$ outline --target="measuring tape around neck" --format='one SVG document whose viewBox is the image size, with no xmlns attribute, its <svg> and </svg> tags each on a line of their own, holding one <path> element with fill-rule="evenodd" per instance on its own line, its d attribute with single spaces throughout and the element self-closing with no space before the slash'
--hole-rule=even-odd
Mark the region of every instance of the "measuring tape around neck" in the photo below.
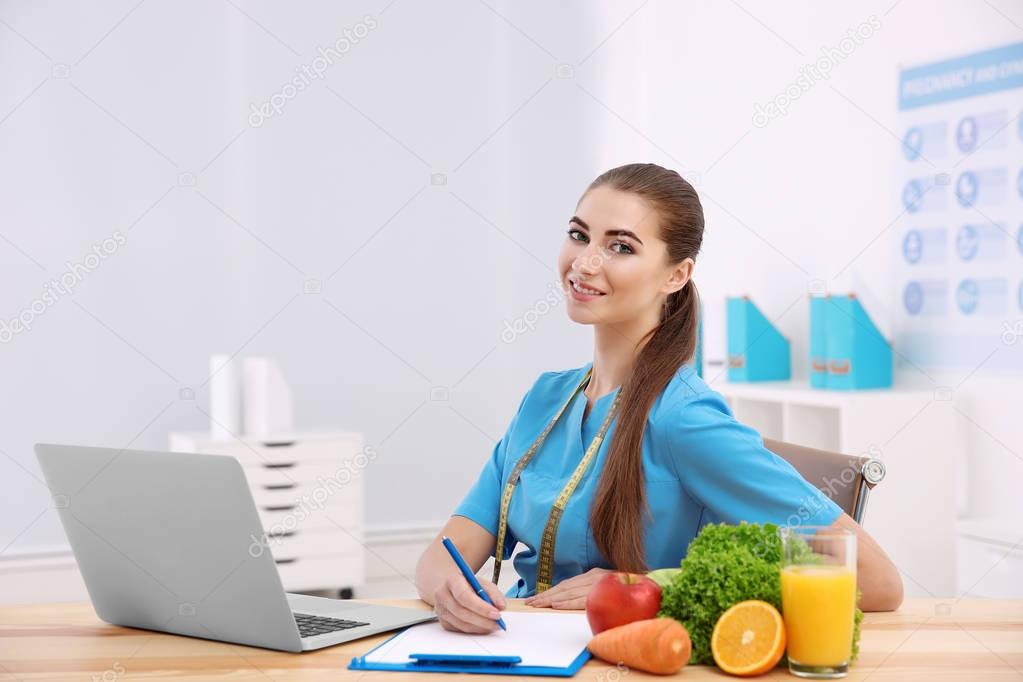
<svg viewBox="0 0 1023 682">
<path fill-rule="evenodd" d="M 618 391 L 599 430 L 587 448 L 583 457 L 558 495 L 551 509 L 543 533 L 538 554 L 536 593 L 540 593 L 551 587 L 555 541 L 558 525 L 568 502 L 599 449 L 617 409 L 622 392 Z M 520 479 L 521 473 L 533 458 L 548 435 L 580 390 L 587 386 L 592 372 L 590 368 L 574 391 L 523 456 L 517 461 L 503 490 L 500 505 L 499 525 L 496 543 L 493 581 L 496 585 L 499 579 L 504 545 L 506 537 L 508 512 L 512 495 Z"/>
</svg>

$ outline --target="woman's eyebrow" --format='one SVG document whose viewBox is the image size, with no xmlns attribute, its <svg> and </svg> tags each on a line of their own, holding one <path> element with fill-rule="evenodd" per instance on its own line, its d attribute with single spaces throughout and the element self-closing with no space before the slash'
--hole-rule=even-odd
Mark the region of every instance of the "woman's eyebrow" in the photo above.
<svg viewBox="0 0 1023 682">
<path fill-rule="evenodd" d="M 624 229 L 619 229 L 615 230 L 608 230 L 606 234 L 610 235 L 631 237 L 641 245 L 643 245 L 643 243 L 639 237 L 632 231 Z M 590 227 L 581 219 L 577 216 L 572 216 L 569 221 L 570 224 L 575 223 L 590 232 Z"/>
</svg>

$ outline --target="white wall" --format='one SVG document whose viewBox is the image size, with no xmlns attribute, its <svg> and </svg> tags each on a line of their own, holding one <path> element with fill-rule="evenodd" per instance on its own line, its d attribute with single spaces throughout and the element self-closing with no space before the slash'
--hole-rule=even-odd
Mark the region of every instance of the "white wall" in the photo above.
<svg viewBox="0 0 1023 682">
<path fill-rule="evenodd" d="M 805 355 L 806 293 L 815 279 L 840 292 L 854 284 L 889 307 L 896 301 L 889 277 L 892 244 L 880 234 L 898 213 L 892 189 L 897 69 L 905 65 L 1020 40 L 1023 9 L 1009 2 L 800 3 L 766 7 L 745 3 L 576 3 L 391 2 L 280 4 L 148 1 L 79 6 L 0 2 L 0 317 L 9 321 L 41 295 L 45 284 L 119 229 L 127 242 L 0 349 L 0 450 L 0 555 L 18 555 L 65 544 L 30 450 L 40 440 L 163 448 L 169 431 L 205 427 L 207 356 L 215 352 L 274 355 L 294 387 L 298 426 L 360 429 L 381 455 L 367 472 L 367 523 L 380 527 L 441 521 L 460 499 L 538 372 L 581 365 L 591 358 L 590 331 L 570 324 L 558 306 L 512 344 L 501 342 L 504 323 L 534 310 L 549 292 L 566 218 L 589 180 L 612 165 L 644 159 L 677 168 L 693 181 L 704 200 L 708 231 L 695 278 L 709 306 L 708 357 L 721 342 L 719 305 L 726 294 L 750 293 L 793 341 L 796 374 Z M 1007 381 L 979 368 L 955 393 L 977 426 L 970 434 L 978 515 L 1022 518 L 1023 428 L 1008 405 Z M 786 89 L 803 67 L 873 14 L 882 28 L 766 127 L 752 125 L 753 108 Z M 378 26 L 260 127 L 249 126 L 250 105 L 266 100 L 367 14 Z M 449 401 L 428 400 L 437 386 L 449 388 Z M 310 279 L 322 280 L 322 294 L 302 293 Z M 181 388 L 195 389 L 197 401 L 179 400 Z M 964 375 L 939 379 L 955 386 Z"/>
</svg>

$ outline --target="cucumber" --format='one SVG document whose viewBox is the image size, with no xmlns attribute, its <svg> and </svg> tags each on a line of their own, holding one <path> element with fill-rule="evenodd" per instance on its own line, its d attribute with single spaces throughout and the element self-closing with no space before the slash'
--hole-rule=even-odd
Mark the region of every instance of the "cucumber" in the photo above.
<svg viewBox="0 0 1023 682">
<path fill-rule="evenodd" d="M 681 568 L 661 568 L 647 573 L 646 575 L 657 583 L 662 589 L 671 583 L 677 575 L 681 574 Z"/>
</svg>

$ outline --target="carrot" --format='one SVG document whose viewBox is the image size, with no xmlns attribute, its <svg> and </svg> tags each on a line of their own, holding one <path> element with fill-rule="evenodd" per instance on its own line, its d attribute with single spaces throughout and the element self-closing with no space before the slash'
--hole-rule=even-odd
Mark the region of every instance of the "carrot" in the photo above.
<svg viewBox="0 0 1023 682">
<path fill-rule="evenodd" d="M 589 651 L 602 660 L 614 664 L 622 663 L 628 667 L 656 674 L 674 674 L 688 663 L 691 653 L 691 642 L 688 632 L 682 624 L 672 618 L 659 617 L 633 622 L 603 631 L 594 636 L 588 645 Z"/>
</svg>

